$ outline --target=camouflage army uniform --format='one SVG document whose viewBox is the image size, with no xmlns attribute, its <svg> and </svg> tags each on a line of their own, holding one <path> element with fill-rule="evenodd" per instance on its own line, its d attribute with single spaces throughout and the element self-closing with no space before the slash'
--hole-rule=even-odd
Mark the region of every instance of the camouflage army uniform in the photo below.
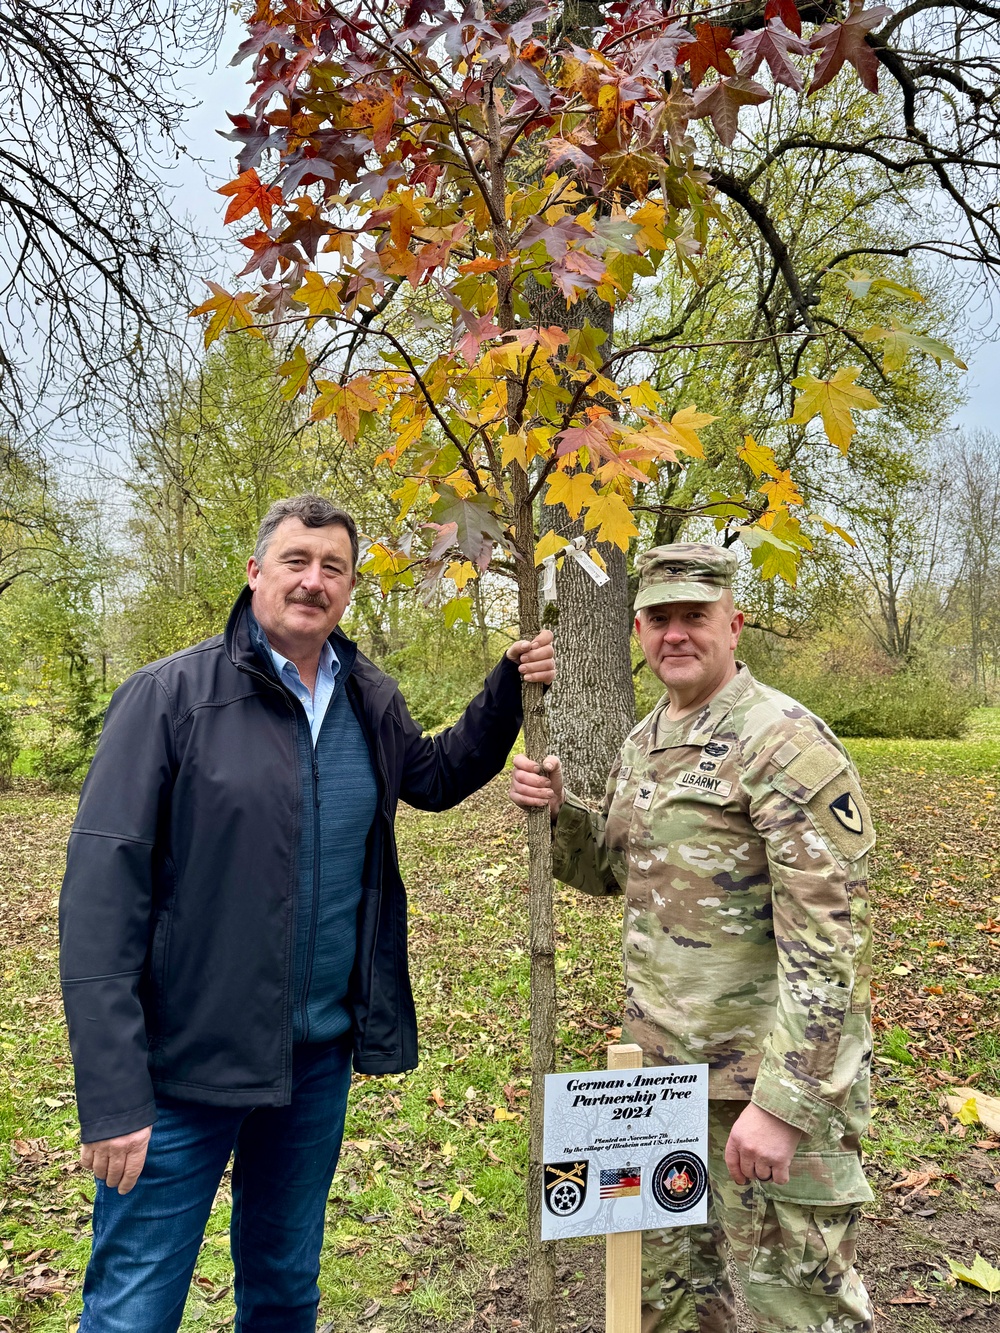
<svg viewBox="0 0 1000 1333">
<path fill-rule="evenodd" d="M 866 873 L 874 832 L 855 769 L 830 729 L 795 701 L 759 683 L 741 663 L 735 677 L 698 713 L 671 721 L 666 698 L 630 734 L 612 771 L 602 812 L 595 813 L 569 794 L 555 826 L 554 869 L 560 879 L 597 896 L 625 891 L 623 940 L 626 988 L 624 1039 L 640 1043 L 647 1064 L 709 1063 L 711 1200 L 707 1225 L 645 1233 L 643 1333 L 728 1333 L 736 1327 L 726 1269 L 727 1241 L 758 1329 L 853 1333 L 872 1328 L 868 1297 L 853 1264 L 860 1205 L 873 1197 L 860 1166 L 860 1141 L 869 1116 L 871 938 Z M 734 1120 L 750 1100 L 804 1131 L 785 1186 L 766 1181 L 738 1187 L 721 1158 Z"/>
</svg>

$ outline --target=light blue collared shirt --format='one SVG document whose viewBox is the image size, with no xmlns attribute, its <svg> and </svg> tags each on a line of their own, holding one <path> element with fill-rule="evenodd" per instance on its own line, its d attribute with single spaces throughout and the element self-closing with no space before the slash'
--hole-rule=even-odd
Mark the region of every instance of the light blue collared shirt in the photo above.
<svg viewBox="0 0 1000 1333">
<path fill-rule="evenodd" d="M 302 704 L 309 722 L 314 749 L 327 710 L 334 694 L 337 674 L 340 668 L 340 662 L 330 642 L 325 640 L 321 650 L 314 691 L 312 695 L 302 680 L 295 664 L 283 656 L 268 642 L 268 647 L 280 679 Z"/>
</svg>

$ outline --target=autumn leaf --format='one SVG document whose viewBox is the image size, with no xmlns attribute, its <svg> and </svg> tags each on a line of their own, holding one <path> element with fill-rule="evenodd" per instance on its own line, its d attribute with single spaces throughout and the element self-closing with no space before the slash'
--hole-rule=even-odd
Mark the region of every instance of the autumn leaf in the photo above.
<svg viewBox="0 0 1000 1333">
<path fill-rule="evenodd" d="M 787 27 L 798 36 L 802 34 L 801 18 L 794 0 L 766 0 L 764 12 L 765 22 L 775 18 L 781 19 Z"/>
<path fill-rule="evenodd" d="M 472 579 L 476 577 L 476 570 L 469 561 L 456 561 L 449 564 L 444 571 L 444 576 L 454 582 L 458 591 L 461 592 Z"/>
<path fill-rule="evenodd" d="M 311 364 L 305 353 L 304 349 L 300 343 L 295 348 L 290 359 L 282 363 L 278 368 L 278 374 L 284 377 L 285 381 L 280 388 L 281 396 L 288 401 L 292 400 L 306 388 L 311 370 Z"/>
<path fill-rule="evenodd" d="M 696 458 L 704 458 L 704 450 L 698 432 L 716 420 L 715 416 L 699 411 L 692 403 L 673 414 L 667 427 L 669 433 L 683 451 Z"/>
<path fill-rule="evenodd" d="M 766 62 L 774 80 L 801 92 L 803 85 L 802 73 L 788 60 L 788 54 L 807 55 L 810 50 L 809 45 L 788 29 L 780 19 L 773 19 L 761 29 L 744 33 L 734 39 L 731 45 L 744 54 L 737 71 L 742 78 L 753 75 L 762 63 Z"/>
<path fill-rule="evenodd" d="M 968 367 L 945 342 L 929 336 L 916 334 L 906 325 L 892 318 L 888 328 L 877 324 L 866 330 L 862 336 L 865 342 L 881 342 L 883 346 L 883 369 L 887 372 L 899 370 L 905 363 L 911 351 L 919 351 L 932 357 L 939 366 L 945 359 L 964 371 Z"/>
<path fill-rule="evenodd" d="M 737 456 L 748 465 L 756 479 L 763 474 L 776 478 L 780 472 L 773 452 L 770 447 L 759 444 L 752 435 L 748 434 L 744 438 L 744 444 L 737 449 Z"/>
<path fill-rule="evenodd" d="M 857 546 L 856 540 L 843 528 L 819 515 L 811 515 L 812 518 L 819 521 L 828 535 L 837 535 L 849 545 L 853 548 Z"/>
<path fill-rule="evenodd" d="M 584 518 L 584 528 L 588 531 L 598 527 L 597 540 L 611 542 L 627 553 L 629 540 L 639 534 L 628 507 L 619 495 L 610 493 L 606 495 L 599 495 L 587 509 Z"/>
<path fill-rule="evenodd" d="M 546 505 L 563 504 L 568 511 L 571 518 L 576 519 L 584 506 L 592 503 L 596 496 L 591 475 L 587 472 L 579 471 L 572 473 L 557 471 L 550 476 L 548 488 L 544 501 Z"/>
<path fill-rule="evenodd" d="M 782 507 L 803 505 L 803 498 L 789 470 L 780 470 L 777 476 L 761 485 L 759 489 L 761 494 L 765 495 L 770 509 L 778 509 Z"/>
<path fill-rule="evenodd" d="M 554 530 L 549 530 L 540 538 L 535 547 L 534 562 L 536 566 L 540 566 L 549 555 L 556 555 L 564 551 L 568 543 L 568 539 Z"/>
<path fill-rule="evenodd" d="M 311 420 L 316 421 L 335 416 L 339 432 L 349 444 L 357 440 L 361 411 L 376 412 L 380 406 L 379 400 L 371 389 L 369 376 L 357 376 L 345 386 L 325 380 L 317 380 L 316 385 L 320 392 L 312 407 Z"/>
<path fill-rule="evenodd" d="M 759 105 L 770 99 L 771 95 L 761 84 L 750 78 L 735 77 L 721 79 L 709 87 L 699 89 L 694 98 L 693 120 L 709 117 L 720 140 L 725 146 L 731 146 L 736 135 L 740 108 L 749 105 Z"/>
<path fill-rule="evenodd" d="M 637 385 L 628 386 L 622 390 L 622 396 L 635 408 L 640 408 L 653 411 L 662 406 L 663 401 L 660 395 L 647 380 Z"/>
<path fill-rule="evenodd" d="M 811 374 L 800 376 L 790 382 L 800 391 L 790 423 L 804 425 L 817 415 L 821 416 L 825 432 L 830 441 L 846 454 L 856 429 L 852 414 L 853 410 L 868 410 L 882 405 L 865 387 L 853 383 L 861 372 L 859 367 L 843 367 L 828 380 L 820 379 Z"/>
<path fill-rule="evenodd" d="M 842 22 L 823 25 L 812 37 L 809 44 L 811 48 L 822 52 L 808 90 L 810 96 L 831 82 L 845 62 L 852 64 L 857 71 L 863 85 L 872 93 L 878 92 L 878 59 L 873 49 L 865 40 L 866 34 L 875 28 L 892 12 L 887 6 L 879 5 L 867 10 L 863 8 L 864 0 L 852 0 L 848 18 Z"/>
<path fill-rule="evenodd" d="M 492 508 L 489 497 L 479 492 L 467 498 L 460 497 L 452 487 L 440 486 L 438 499 L 431 510 L 431 519 L 442 525 L 452 523 L 456 524 L 455 542 L 470 561 L 480 569 L 487 568 L 494 543 L 502 540 L 503 534 Z"/>
<path fill-rule="evenodd" d="M 230 293 L 215 282 L 208 281 L 207 285 L 214 294 L 211 298 L 189 312 L 194 316 L 211 313 L 212 317 L 205 331 L 204 342 L 206 349 L 233 324 L 237 329 L 244 330 L 252 336 L 261 337 L 261 331 L 254 327 L 254 316 L 248 307 L 255 297 L 253 293 Z"/>
<path fill-rule="evenodd" d="M 338 313 L 342 308 L 338 293 L 339 280 L 335 279 L 326 282 L 315 270 L 307 274 L 304 284 L 295 292 L 295 299 L 306 305 L 311 315 L 317 316 L 327 312 Z"/>
<path fill-rule="evenodd" d="M 683 46 L 677 56 L 677 64 L 689 63 L 691 89 L 697 89 L 708 69 L 715 69 L 723 76 L 734 76 L 737 71 L 726 48 L 732 43 L 733 32 L 731 28 L 698 22 L 694 27 L 695 41 Z"/>
<path fill-rule="evenodd" d="M 949 1269 L 958 1280 L 978 1287 L 988 1293 L 992 1304 L 993 1296 L 1000 1291 L 1000 1271 L 991 1264 L 977 1252 L 972 1267 L 966 1267 L 948 1258 Z"/>
<path fill-rule="evenodd" d="M 259 214 L 266 228 L 271 226 L 273 207 L 283 203 L 282 189 L 278 186 L 266 186 L 260 181 L 256 169 L 251 167 L 216 192 L 224 196 L 232 196 L 224 217 L 225 225 L 237 220 L 256 210 Z"/>
</svg>

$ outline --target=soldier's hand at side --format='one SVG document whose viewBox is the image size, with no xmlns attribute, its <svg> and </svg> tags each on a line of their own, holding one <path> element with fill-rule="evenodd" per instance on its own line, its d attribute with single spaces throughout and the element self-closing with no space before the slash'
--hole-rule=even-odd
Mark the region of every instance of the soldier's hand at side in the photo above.
<svg viewBox="0 0 1000 1333">
<path fill-rule="evenodd" d="M 789 1179 L 789 1165 L 803 1132 L 751 1102 L 736 1120 L 727 1143 L 724 1156 L 731 1178 L 740 1186 L 754 1180 L 772 1180 L 778 1184 L 787 1184 Z"/>
<path fill-rule="evenodd" d="M 147 1127 L 125 1135 L 81 1145 L 80 1159 L 82 1165 L 110 1188 L 117 1188 L 118 1193 L 124 1195 L 132 1189 L 139 1177 L 144 1165 L 152 1127 Z"/>
<path fill-rule="evenodd" d="M 544 628 L 532 641 L 520 640 L 516 642 L 507 650 L 506 657 L 512 661 L 519 663 L 519 670 L 523 679 L 532 683 L 551 684 L 556 673 L 552 631 Z"/>
<path fill-rule="evenodd" d="M 565 799 L 560 760 L 551 754 L 540 765 L 523 755 L 514 755 L 510 798 L 522 808 L 526 809 L 548 805 L 553 819 L 557 817 Z"/>
</svg>

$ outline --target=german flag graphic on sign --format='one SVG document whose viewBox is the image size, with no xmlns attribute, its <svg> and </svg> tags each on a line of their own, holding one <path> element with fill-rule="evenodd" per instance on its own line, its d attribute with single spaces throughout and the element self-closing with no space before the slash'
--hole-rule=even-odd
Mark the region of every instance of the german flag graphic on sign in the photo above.
<svg viewBox="0 0 1000 1333">
<path fill-rule="evenodd" d="M 625 1166 L 611 1169 L 602 1169 L 600 1173 L 600 1198 L 604 1199 L 639 1196 L 641 1186 L 641 1169 L 627 1164 Z"/>
</svg>

